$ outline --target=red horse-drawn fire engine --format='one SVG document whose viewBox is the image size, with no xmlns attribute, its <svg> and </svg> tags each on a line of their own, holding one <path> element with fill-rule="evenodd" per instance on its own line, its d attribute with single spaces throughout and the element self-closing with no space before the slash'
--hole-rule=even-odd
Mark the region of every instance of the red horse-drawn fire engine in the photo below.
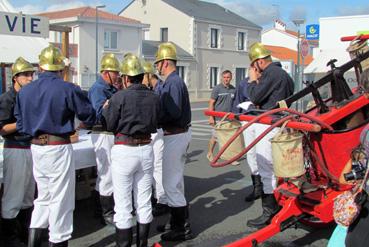
<svg viewBox="0 0 369 247">
<path fill-rule="evenodd" d="M 301 103 L 303 97 L 310 96 L 314 99 L 315 107 L 303 112 L 287 108 L 277 108 L 266 111 L 251 110 L 241 115 L 229 114 L 228 119 L 235 119 L 249 122 L 236 132 L 234 136 L 224 145 L 211 163 L 212 167 L 221 167 L 229 164 L 239 159 L 273 128 L 278 127 L 288 120 L 287 127 L 301 131 L 304 135 L 303 141 L 305 173 L 303 179 L 308 185 L 308 190 L 297 186 L 289 179 L 285 179 L 280 182 L 274 193 L 277 200 L 282 209 L 274 217 L 269 225 L 227 246 L 231 247 L 242 246 L 255 246 L 289 227 L 295 225 L 298 221 L 310 224 L 326 224 L 333 221 L 333 203 L 336 196 L 349 188 L 339 183 L 338 179 L 354 148 L 359 145 L 359 136 L 363 128 L 369 121 L 369 101 L 360 89 L 351 90 L 343 75 L 354 67 L 357 79 L 362 69 L 360 62 L 369 58 L 369 51 L 359 52 L 355 58 L 339 67 L 335 67 L 333 59 L 328 64 L 332 70 L 319 80 L 312 83 L 306 83 L 306 87 L 285 100 L 286 104 L 290 106 L 297 102 Z M 268 129 L 253 142 L 232 159 L 222 162 L 218 162 L 221 155 L 243 130 L 255 123 L 261 123 L 271 125 Z M 322 99 L 320 89 L 325 85 L 330 85 L 330 98 Z M 225 117 L 226 112 L 204 111 L 207 116 Z M 368 39 L 369 35 L 358 37 L 343 37 L 342 42 L 357 39 Z"/>
</svg>

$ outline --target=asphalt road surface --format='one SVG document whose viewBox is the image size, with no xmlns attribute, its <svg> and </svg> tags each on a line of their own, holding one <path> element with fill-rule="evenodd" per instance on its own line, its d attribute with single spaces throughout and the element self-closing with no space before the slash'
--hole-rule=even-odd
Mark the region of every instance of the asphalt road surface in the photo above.
<svg viewBox="0 0 369 247">
<path fill-rule="evenodd" d="M 207 107 L 207 103 L 193 103 L 192 108 L 192 141 L 188 151 L 185 172 L 185 181 L 186 197 L 190 205 L 190 222 L 194 235 L 194 239 L 184 242 L 171 243 L 167 242 L 160 242 L 160 233 L 156 232 L 156 225 L 167 221 L 169 215 L 161 216 L 154 219 L 151 227 L 149 245 L 159 241 L 162 246 L 187 246 L 210 247 L 223 246 L 250 234 L 254 230 L 247 227 L 246 223 L 248 219 L 255 218 L 261 214 L 261 201 L 257 199 L 256 203 L 244 203 L 244 196 L 250 189 L 251 181 L 248 168 L 244 160 L 239 166 L 229 166 L 222 168 L 211 168 L 206 157 L 207 149 L 207 143 L 211 135 L 211 129 L 207 123 L 207 119 L 203 114 L 203 109 Z M 102 225 L 98 219 L 94 218 L 93 198 L 76 201 L 76 209 L 74 213 L 74 228 L 73 239 L 69 242 L 69 246 L 73 247 L 94 246 L 92 247 L 114 246 L 114 228 Z M 312 246 L 317 247 L 326 246 L 330 235 L 333 230 L 334 226 L 318 229 L 309 228 L 301 225 L 296 229 L 288 229 L 271 238 L 260 246 Z"/>
</svg>

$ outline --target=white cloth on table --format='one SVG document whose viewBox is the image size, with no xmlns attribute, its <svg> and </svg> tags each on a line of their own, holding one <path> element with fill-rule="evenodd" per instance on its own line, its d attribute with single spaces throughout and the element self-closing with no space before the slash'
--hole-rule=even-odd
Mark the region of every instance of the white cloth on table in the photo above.
<svg viewBox="0 0 369 247">
<path fill-rule="evenodd" d="M 96 166 L 96 157 L 93 145 L 91 139 L 91 134 L 86 134 L 89 132 L 85 130 L 80 130 L 79 133 L 79 141 L 76 143 L 72 143 L 73 149 L 75 162 L 75 166 L 76 170 L 91 167 Z"/>
<path fill-rule="evenodd" d="M 80 130 L 79 133 L 79 141 L 76 143 L 72 144 L 75 162 L 75 168 L 76 170 L 96 166 L 96 157 L 91 139 L 91 134 L 86 134 L 89 132 L 86 130 Z M 0 183 L 3 182 L 3 152 L 1 146 L 0 149 Z"/>
</svg>

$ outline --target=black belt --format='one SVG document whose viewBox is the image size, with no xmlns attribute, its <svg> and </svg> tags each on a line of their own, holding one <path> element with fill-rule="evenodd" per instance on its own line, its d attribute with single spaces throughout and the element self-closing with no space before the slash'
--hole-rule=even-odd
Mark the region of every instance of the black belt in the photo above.
<svg viewBox="0 0 369 247">
<path fill-rule="evenodd" d="M 164 136 L 171 135 L 179 134 L 184 133 L 188 131 L 189 127 L 163 127 L 163 130 Z"/>
<path fill-rule="evenodd" d="M 96 133 L 107 134 L 113 134 L 112 132 L 108 132 L 102 125 L 96 125 L 91 128 L 92 133 Z"/>
<path fill-rule="evenodd" d="M 25 149 L 29 149 L 31 144 L 31 142 L 29 139 L 28 141 L 22 140 L 24 141 L 17 140 L 6 138 L 4 138 L 4 148 L 14 148 Z"/>
</svg>

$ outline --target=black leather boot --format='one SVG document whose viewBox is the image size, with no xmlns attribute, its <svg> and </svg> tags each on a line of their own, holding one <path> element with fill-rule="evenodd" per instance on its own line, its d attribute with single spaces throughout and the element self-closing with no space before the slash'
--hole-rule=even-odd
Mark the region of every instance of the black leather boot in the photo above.
<svg viewBox="0 0 369 247">
<path fill-rule="evenodd" d="M 102 210 L 103 222 L 104 223 L 107 225 L 114 225 L 113 217 L 114 215 L 114 200 L 113 195 L 109 196 L 101 196 L 100 194 L 100 202 Z"/>
<path fill-rule="evenodd" d="M 136 241 L 136 246 L 139 247 L 147 247 L 148 245 L 148 239 L 150 227 L 150 223 L 146 224 L 141 224 L 137 222 L 137 226 Z"/>
<path fill-rule="evenodd" d="M 132 237 L 133 233 L 132 228 L 124 229 L 122 229 L 116 228 L 116 236 L 115 234 L 116 240 L 116 247 L 130 247 L 132 243 Z"/>
<path fill-rule="evenodd" d="M 94 203 L 94 217 L 97 218 L 101 218 L 102 216 L 102 210 L 100 200 L 100 196 L 98 191 L 94 190 L 92 192 L 92 196 Z"/>
<path fill-rule="evenodd" d="M 171 227 L 173 219 L 171 215 L 169 221 L 164 224 L 160 225 L 157 226 L 156 230 L 159 232 L 166 232 L 172 229 L 172 227 Z M 186 218 L 185 226 L 186 232 L 189 234 L 191 234 L 191 230 L 189 220 L 189 209 L 188 204 L 185 209 L 185 220 Z M 171 212 L 171 207 L 167 206 L 169 207 L 169 212 Z"/>
<path fill-rule="evenodd" d="M 258 229 L 263 227 L 269 224 L 274 215 L 278 212 L 280 208 L 274 196 L 274 194 L 264 194 L 262 197 L 262 205 L 263 211 L 262 215 L 254 219 L 247 222 L 248 227 L 258 228 Z"/>
<path fill-rule="evenodd" d="M 43 228 L 29 228 L 28 239 L 28 247 L 41 247 L 42 241 L 42 235 L 44 230 L 47 230 Z"/>
<path fill-rule="evenodd" d="M 68 241 L 62 241 L 64 242 L 56 243 L 49 242 L 49 247 L 68 247 Z"/>
<path fill-rule="evenodd" d="M 250 202 L 260 198 L 262 196 L 263 192 L 263 184 L 261 180 L 261 176 L 259 175 L 251 175 L 253 186 L 252 192 L 245 197 L 245 201 L 248 202 Z"/>
<path fill-rule="evenodd" d="M 170 212 L 170 207 L 167 205 L 165 204 L 157 203 L 153 206 L 152 211 L 152 213 L 154 217 L 160 216 L 166 214 Z"/>
<path fill-rule="evenodd" d="M 25 243 L 24 245 L 20 240 L 19 231 L 19 224 L 17 219 L 16 218 L 10 219 L 6 219 L 2 218 L 2 238 L 4 242 L 4 246 L 11 247 L 25 247 Z"/>
<path fill-rule="evenodd" d="M 185 207 L 172 207 L 171 210 L 171 218 L 172 216 L 171 225 L 171 230 L 161 235 L 161 239 L 164 241 L 182 241 L 187 240 L 192 238 L 191 230 L 189 226 L 188 226 L 187 230 L 185 226 L 186 222 L 186 214 L 187 206 L 183 206 Z"/>
<path fill-rule="evenodd" d="M 18 221 L 20 226 L 20 230 L 19 232 L 20 236 L 20 240 L 25 243 L 27 243 L 28 239 L 28 231 L 30 224 L 33 207 L 29 208 L 20 210 L 17 216 Z"/>
</svg>

